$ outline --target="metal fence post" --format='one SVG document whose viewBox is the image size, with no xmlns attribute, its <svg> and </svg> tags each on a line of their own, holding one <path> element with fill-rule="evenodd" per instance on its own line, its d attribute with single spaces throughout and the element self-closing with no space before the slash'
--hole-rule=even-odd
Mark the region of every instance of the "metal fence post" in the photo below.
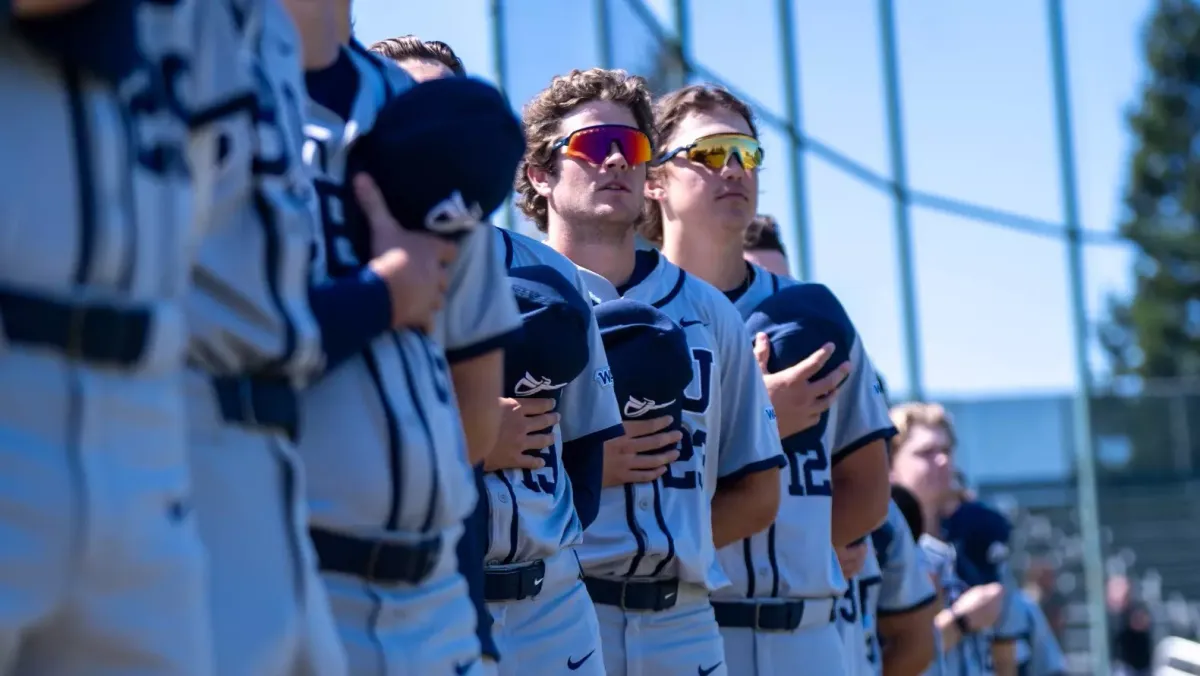
<svg viewBox="0 0 1200 676">
<path fill-rule="evenodd" d="M 792 219 L 793 227 L 785 229 L 793 234 L 793 241 L 787 243 L 795 253 L 790 262 L 791 271 L 798 279 L 809 280 L 813 276 L 812 254 L 809 233 L 810 224 L 806 190 L 805 153 L 803 133 L 802 106 L 800 82 L 799 56 L 796 41 L 792 0 L 777 0 L 778 20 L 780 31 L 780 45 L 788 125 L 788 161 L 791 174 Z"/>
<path fill-rule="evenodd" d="M 495 73 L 496 82 L 499 88 L 506 96 L 510 95 L 507 77 L 507 38 L 503 0 L 491 0 L 490 12 L 491 20 L 492 48 L 492 65 Z M 502 221 L 501 226 L 511 231 L 515 226 L 511 195 L 500 210 Z"/>
<path fill-rule="evenodd" d="M 889 151 L 891 170 L 894 220 L 895 224 L 904 338 L 910 399 L 919 400 L 924 396 L 922 355 L 920 339 L 913 259 L 914 246 L 910 220 L 911 206 L 907 174 L 903 124 L 901 114 L 899 65 L 893 0 L 879 0 L 878 6 L 889 141 Z"/>
<path fill-rule="evenodd" d="M 1051 50 L 1062 198 L 1067 238 L 1067 255 L 1077 389 L 1074 397 L 1073 420 L 1080 520 L 1085 580 L 1089 611 L 1089 643 L 1092 660 L 1092 673 L 1103 674 L 1111 673 L 1109 654 L 1103 551 L 1101 541 L 1090 397 L 1092 389 L 1088 352 L 1088 324 L 1083 283 L 1084 268 L 1073 142 L 1065 32 L 1061 0 L 1047 0 L 1049 37 Z"/>
<path fill-rule="evenodd" d="M 608 9 L 608 0 L 594 0 L 598 50 L 599 61 L 601 68 L 610 69 L 614 66 L 612 35 L 610 15 Z"/>
<path fill-rule="evenodd" d="M 680 58 L 683 69 L 684 85 L 690 84 L 693 71 L 691 63 L 692 56 L 691 51 L 690 6 L 689 0 L 674 0 L 674 23 L 675 35 L 678 45 Z"/>
</svg>

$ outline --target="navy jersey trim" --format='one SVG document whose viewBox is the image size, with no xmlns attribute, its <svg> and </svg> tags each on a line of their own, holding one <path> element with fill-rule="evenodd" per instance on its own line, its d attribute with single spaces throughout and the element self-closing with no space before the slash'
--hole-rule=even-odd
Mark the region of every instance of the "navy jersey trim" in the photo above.
<svg viewBox="0 0 1200 676">
<path fill-rule="evenodd" d="M 487 354 L 495 350 L 501 349 L 517 340 L 523 332 L 523 327 L 518 326 L 507 331 L 463 347 L 446 351 L 446 358 L 449 364 L 454 364 Z"/>
<path fill-rule="evenodd" d="M 405 385 L 421 425 L 429 442 L 429 455 L 428 460 L 432 473 L 430 494 L 425 518 L 422 524 L 420 531 L 424 533 L 430 530 L 437 508 L 440 487 L 438 475 L 439 469 L 435 435 L 428 418 L 424 402 L 414 387 L 415 378 L 406 353 L 401 343 L 400 337 L 393 333 L 393 340 L 405 374 Z"/>
<path fill-rule="evenodd" d="M 732 290 L 725 291 L 724 294 L 732 303 L 736 303 L 749 289 L 753 283 L 757 275 L 754 266 L 747 262 L 745 265 L 746 273 L 742 282 Z"/>
<path fill-rule="evenodd" d="M 876 613 L 878 617 L 885 617 L 903 615 L 914 612 L 930 605 L 937 601 L 937 595 L 936 592 L 916 603 L 905 607 L 889 609 L 877 608 Z"/>
<path fill-rule="evenodd" d="M 399 488 L 403 478 L 403 459 L 401 453 L 401 435 L 397 417 L 386 394 L 378 361 L 369 346 L 362 354 L 374 388 L 379 399 L 387 430 L 388 462 L 391 477 L 388 515 L 384 528 L 389 531 L 396 530 L 398 525 L 401 501 Z"/>
<path fill-rule="evenodd" d="M 773 522 L 768 529 L 767 536 L 768 562 L 771 570 L 772 576 L 771 597 L 779 597 L 780 576 L 777 549 L 776 544 L 776 526 Z"/>
<path fill-rule="evenodd" d="M 647 549 L 647 544 L 645 535 L 641 530 L 636 518 L 635 505 L 635 493 L 633 484 L 624 484 L 626 521 L 631 533 L 634 535 L 637 547 L 637 552 L 632 558 L 625 577 L 634 577 L 642 560 L 645 556 Z"/>
<path fill-rule="evenodd" d="M 781 453 L 770 458 L 753 462 L 746 465 L 728 474 L 719 477 L 719 483 L 723 484 L 736 481 L 748 475 L 765 471 L 777 468 L 782 468 L 787 466 L 787 460 L 785 455 Z"/>
<path fill-rule="evenodd" d="M 505 565 L 513 563 L 515 559 L 518 547 L 519 539 L 519 511 L 518 500 L 512 483 L 507 476 L 504 471 L 497 471 L 493 473 L 499 478 L 506 488 L 509 495 L 512 507 L 512 517 L 509 530 L 510 548 L 509 552 L 502 562 Z"/>
<path fill-rule="evenodd" d="M 778 293 L 781 287 L 781 283 L 778 275 L 773 273 L 769 273 L 771 278 L 772 290 L 772 294 Z"/>
<path fill-rule="evenodd" d="M 511 236 L 505 228 L 496 228 L 501 235 L 505 251 L 504 256 L 504 266 L 506 270 L 511 269 L 514 258 L 514 249 Z"/>
<path fill-rule="evenodd" d="M 890 439 L 898 434 L 898 430 L 893 426 L 876 430 L 861 437 L 838 451 L 831 460 L 831 467 L 835 467 L 852 454 L 874 442 L 880 440 L 886 440 Z"/>
<path fill-rule="evenodd" d="M 133 181 L 125 181 L 122 191 L 122 198 L 126 212 L 132 223 L 125 247 L 123 268 L 120 281 L 121 288 L 132 289 L 137 257 L 139 229 L 137 215 L 137 203 Z M 131 112 L 126 106 L 120 106 L 121 116 L 124 132 L 129 140 L 126 151 L 125 166 L 127 172 L 132 178 L 138 161 L 133 148 L 137 133 Z"/>
<path fill-rule="evenodd" d="M 279 277 L 281 265 L 282 245 L 276 215 L 267 202 L 261 190 L 255 189 L 253 198 L 254 206 L 263 229 L 266 244 L 264 254 L 267 287 L 271 302 L 283 323 L 284 333 L 284 346 L 281 354 L 271 361 L 267 371 L 279 371 L 292 360 L 297 346 L 296 322 L 283 301 L 279 286 Z"/>
<path fill-rule="evenodd" d="M 679 277 L 674 287 L 662 298 L 651 305 L 659 310 L 673 300 L 682 290 L 688 274 L 680 268 Z"/>
<path fill-rule="evenodd" d="M 754 598 L 756 590 L 756 579 L 751 538 L 746 538 L 742 540 L 743 546 L 743 562 L 746 569 L 747 583 L 746 598 Z"/>
<path fill-rule="evenodd" d="M 667 523 L 663 512 L 661 495 L 663 488 L 660 484 L 660 480 L 656 480 L 651 483 L 653 491 L 655 520 L 659 528 L 666 538 L 667 544 L 667 554 L 658 564 L 652 573 L 652 577 L 658 577 L 669 563 L 675 559 L 675 550 L 674 539 Z"/>
<path fill-rule="evenodd" d="M 74 284 L 85 285 L 90 277 L 94 254 L 97 223 L 96 187 L 94 181 L 93 147 L 82 84 L 82 76 L 77 66 L 65 65 L 62 73 L 66 89 L 75 156 L 76 181 L 79 216 L 79 250 L 74 273 Z M 138 152 L 131 137 L 127 147 L 129 152 Z"/>
</svg>

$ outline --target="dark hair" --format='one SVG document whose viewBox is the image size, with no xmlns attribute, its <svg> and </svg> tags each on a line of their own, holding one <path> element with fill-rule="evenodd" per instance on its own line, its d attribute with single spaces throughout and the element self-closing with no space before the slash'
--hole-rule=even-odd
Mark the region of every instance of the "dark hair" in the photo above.
<svg viewBox="0 0 1200 676">
<path fill-rule="evenodd" d="M 461 76 L 465 75 L 465 69 L 461 60 L 449 45 L 440 41 L 423 41 L 412 34 L 378 41 L 372 45 L 369 50 L 396 62 L 411 59 L 417 59 L 435 61 L 444 65 L 456 75 Z"/>
<path fill-rule="evenodd" d="M 724 109 L 734 112 L 745 119 L 754 137 L 758 136 L 754 115 L 748 104 L 721 86 L 710 84 L 699 84 L 687 86 L 669 93 L 658 99 L 654 107 L 655 137 L 660 144 L 666 142 L 676 131 L 683 120 L 692 112 L 708 112 Z M 639 232 L 643 238 L 656 245 L 662 245 L 662 220 L 661 207 L 656 201 L 647 199 L 645 204 L 643 217 Z M 657 169 L 651 166 L 651 173 Z"/>
<path fill-rule="evenodd" d="M 548 172 L 553 172 L 553 145 L 561 135 L 560 126 L 562 119 L 579 106 L 594 101 L 605 100 L 627 106 L 632 113 L 638 128 L 650 137 L 652 150 L 656 147 L 649 91 L 644 79 L 621 70 L 593 68 L 586 70 L 573 70 L 565 75 L 556 76 L 547 87 L 525 105 L 523 115 L 527 151 L 515 177 L 516 206 L 544 233 L 548 226 L 548 201 L 536 192 L 528 176 L 528 169 L 532 166 Z"/>
<path fill-rule="evenodd" d="M 924 519 L 921 506 L 913 494 L 907 489 L 900 485 L 892 484 L 891 489 L 891 497 L 903 515 L 913 535 L 914 539 L 918 539 L 924 532 Z"/>
<path fill-rule="evenodd" d="M 768 215 L 757 215 L 746 231 L 743 242 L 745 250 L 752 251 L 776 251 L 786 258 L 787 254 L 779 235 L 777 223 L 774 218 Z"/>
</svg>

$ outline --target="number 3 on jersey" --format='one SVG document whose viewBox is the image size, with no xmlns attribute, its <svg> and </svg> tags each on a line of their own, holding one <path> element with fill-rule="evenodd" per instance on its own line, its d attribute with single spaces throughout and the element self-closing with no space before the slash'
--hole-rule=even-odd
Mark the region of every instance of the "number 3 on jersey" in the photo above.
<svg viewBox="0 0 1200 676">
<path fill-rule="evenodd" d="M 832 496 L 831 485 L 828 477 L 829 463 L 828 457 L 823 445 L 818 442 L 815 448 L 808 449 L 793 447 L 785 447 L 788 458 L 790 475 L 789 494 L 795 496 Z"/>
<path fill-rule="evenodd" d="M 707 432 L 701 428 L 690 432 L 684 428 L 680 446 L 680 455 L 667 469 L 666 473 L 662 476 L 662 483 L 664 487 L 675 489 L 694 489 L 702 487 L 702 472 L 692 469 L 680 471 L 674 469 L 674 464 L 690 462 L 696 455 L 697 448 L 701 453 L 701 469 L 703 465 L 703 449 L 707 440 Z M 692 386 L 698 387 L 700 393 L 694 397 L 686 393 L 682 407 L 684 411 L 702 415 L 708 410 L 710 403 L 712 370 L 714 355 L 710 350 L 699 348 L 691 349 L 693 360 L 693 375 Z"/>
</svg>

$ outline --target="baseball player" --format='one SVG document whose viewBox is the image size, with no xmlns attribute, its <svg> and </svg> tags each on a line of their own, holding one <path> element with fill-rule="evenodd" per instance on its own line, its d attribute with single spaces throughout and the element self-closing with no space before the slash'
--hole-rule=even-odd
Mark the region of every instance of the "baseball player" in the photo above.
<svg viewBox="0 0 1200 676">
<path fill-rule="evenodd" d="M 0 672 L 24 674 L 159 673 L 214 674 L 207 608 L 205 557 L 191 510 L 181 378 L 187 337 L 184 308 L 194 247 L 207 221 L 192 216 L 207 211 L 204 178 L 213 175 L 204 134 L 223 113 L 224 77 L 214 70 L 204 3 L 21 0 L 0 6 L 0 90 L 9 110 L 0 137 L 8 170 L 0 195 L 0 237 L 5 243 L 0 270 L 0 444 L 4 456 L 3 523 L 6 556 L 0 579 Z"/>
<path fill-rule="evenodd" d="M 1017 594 L 1027 617 L 1026 623 L 1032 629 L 1018 640 L 1017 647 L 1018 673 L 1022 676 L 1065 676 L 1067 670 L 1065 657 L 1053 632 L 1043 612 L 1037 602 L 1024 593 Z"/>
<path fill-rule="evenodd" d="M 720 552 L 721 564 L 735 584 L 713 596 L 731 664 L 746 673 L 768 673 L 778 664 L 800 664 L 805 673 L 836 674 L 843 668 L 831 609 L 846 587 L 833 550 L 865 536 L 882 522 L 888 504 L 885 441 L 893 432 L 886 409 L 873 387 L 875 377 L 854 329 L 841 306 L 826 288 L 812 285 L 764 315 L 760 329 L 770 329 L 779 340 L 758 339 L 756 351 L 765 370 L 790 466 L 782 475 L 784 500 L 774 525 L 763 533 Z M 743 238 L 754 216 L 758 190 L 757 173 L 764 156 L 748 106 L 721 88 L 692 85 L 662 97 L 655 106 L 656 131 L 664 146 L 651 168 L 646 195 L 654 202 L 640 231 L 647 240 L 661 244 L 664 255 L 723 291 L 745 318 L 773 295 L 797 283 L 743 262 Z M 800 654 L 825 657 L 799 659 Z"/>
<path fill-rule="evenodd" d="M 672 416 L 662 414 L 669 402 L 618 402 L 626 416 L 624 436 L 606 444 L 600 515 L 585 533 L 580 553 L 587 585 L 600 619 L 606 673 L 707 674 L 729 673 L 708 594 L 728 584 L 713 550 L 764 529 L 778 509 L 778 469 L 783 463 L 772 411 L 755 364 L 749 337 L 734 308 L 716 290 L 670 263 L 655 251 L 636 249 L 633 230 L 642 209 L 646 164 L 652 156 L 652 117 L 645 82 L 622 71 L 592 69 L 559 76 L 524 108 L 527 158 L 518 174 L 519 204 L 557 251 L 605 280 L 588 288 L 602 302 L 621 297 L 655 306 L 685 330 L 695 372 L 682 406 L 682 426 L 671 430 Z M 679 443 L 677 450 L 642 455 Z"/>
<path fill-rule="evenodd" d="M 445 305 L 429 334 L 419 330 L 389 331 L 327 373 L 305 396 L 306 431 L 299 449 L 311 471 L 309 494 L 313 539 L 352 673 L 482 673 L 475 611 L 454 554 L 464 519 L 476 505 L 469 464 L 493 446 L 499 412 L 501 345 L 520 324 L 509 285 L 493 253 L 490 228 L 476 226 L 479 215 L 466 188 L 457 200 L 449 198 L 420 214 L 396 215 L 395 236 L 430 237 L 399 226 L 457 233 L 458 243 L 437 248 L 449 265 Z M 306 159 L 316 173 L 324 236 L 318 247 L 323 276 L 334 279 L 364 275 L 362 237 L 347 226 L 351 188 L 367 216 L 380 209 L 395 212 L 393 194 L 384 195 L 344 170 L 356 138 L 369 133 L 386 103 L 407 94 L 413 81 L 394 65 L 371 54 L 348 36 L 349 9 L 338 2 L 290 2 L 305 42 L 308 95 Z M 423 155 L 421 171 L 411 177 L 414 199 L 430 195 L 418 183 L 442 178 Z M 448 161 L 469 157 L 469 144 L 442 158 Z M 466 133 L 446 141 L 463 144 L 485 142 Z M 327 27 L 340 27 L 342 32 L 330 46 Z M 392 158 L 400 171 L 410 159 L 402 155 Z"/>
</svg>

